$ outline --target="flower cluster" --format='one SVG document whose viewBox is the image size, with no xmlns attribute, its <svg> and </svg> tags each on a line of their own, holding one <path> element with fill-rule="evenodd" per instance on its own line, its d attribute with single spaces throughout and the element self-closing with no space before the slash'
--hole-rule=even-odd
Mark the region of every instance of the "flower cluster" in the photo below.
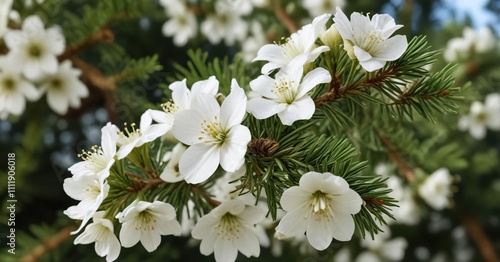
<svg viewBox="0 0 500 262">
<path fill-rule="evenodd" d="M 484 104 L 478 101 L 474 101 L 471 105 L 469 114 L 460 118 L 458 125 L 459 129 L 464 131 L 469 130 L 471 136 L 474 138 L 479 140 L 485 138 L 487 129 L 490 129 L 496 131 L 500 131 L 500 94 L 492 93 L 487 96 Z"/>
<path fill-rule="evenodd" d="M 65 115 L 69 108 L 80 108 L 81 99 L 88 96 L 88 89 L 79 79 L 81 71 L 72 67 L 71 61 L 67 60 L 59 63 L 58 56 L 64 52 L 65 46 L 65 38 L 58 27 L 51 27 L 46 30 L 43 23 L 39 16 L 29 16 L 23 21 L 22 30 L 8 30 L 3 37 L 9 52 L 6 56 L 0 56 L 0 117 L 5 118 L 9 115 L 20 115 L 25 111 L 26 101 L 34 101 L 46 94 L 48 106 L 59 115 Z"/>
<path fill-rule="evenodd" d="M 493 49 L 495 45 L 496 40 L 493 34 L 489 28 L 483 28 L 477 31 L 471 28 L 467 27 L 463 31 L 463 37 L 459 37 L 453 38 L 449 40 L 443 54 L 446 61 L 451 62 L 455 62 L 468 59 L 473 56 L 479 54 L 485 53 Z"/>
<path fill-rule="evenodd" d="M 401 36 L 389 37 L 399 26 L 386 16 L 375 15 L 372 20 L 357 13 L 348 22 L 339 8 L 334 18 L 329 14 L 320 15 L 281 44 L 264 45 L 255 59 L 269 62 L 261 68 L 262 74 L 247 84 L 255 94 L 250 100 L 236 79 L 231 80 L 229 94 L 221 94 L 219 80 L 214 76 L 195 82 L 188 88 L 187 79 L 171 83 L 169 87 L 171 99 L 161 104 L 161 109 L 148 109 L 142 114 L 139 124 L 126 124 L 122 130 L 110 123 L 102 129 L 101 145 L 81 154 L 82 161 L 69 168 L 72 176 L 64 181 L 64 191 L 79 203 L 63 211 L 69 217 L 82 222 L 73 235 L 86 228 L 75 240 L 75 244 L 87 244 L 95 242 L 96 253 L 110 261 L 116 260 L 122 247 L 129 248 L 140 242 L 149 253 L 160 247 L 162 235 L 190 235 L 200 241 L 200 252 L 204 255 L 214 254 L 216 261 L 235 261 L 239 253 L 248 257 L 260 255 L 260 246 L 268 246 L 270 242 L 263 228 L 275 228 L 276 239 L 304 239 L 306 244 L 316 250 L 326 250 L 334 240 L 350 241 L 356 228 L 355 216 L 363 209 L 364 200 L 348 182 L 348 174 L 336 175 L 323 169 L 321 173 L 314 169 L 314 165 L 305 165 L 294 175 L 294 179 L 285 179 L 281 186 L 281 194 L 272 196 L 277 203 L 274 207 L 270 205 L 266 195 L 247 179 L 263 175 L 262 171 L 251 158 L 263 153 L 268 158 L 280 147 L 276 141 L 263 139 L 252 124 L 269 118 L 282 128 L 294 128 L 312 121 L 316 111 L 313 93 L 327 87 L 335 73 L 318 62 L 331 52 L 349 52 L 337 46 L 355 49 L 352 64 L 360 63 L 363 70 L 373 71 L 398 58 L 406 48 L 406 39 Z M 212 31 L 211 41 L 225 41 L 229 45 L 239 37 L 228 32 L 218 34 L 220 23 L 238 27 L 238 16 L 246 9 L 239 5 L 239 12 L 229 10 L 227 4 L 217 9 L 218 17 L 202 22 L 202 31 Z M 192 29 L 193 17 L 180 14 L 192 11 L 175 1 L 161 1 L 169 10 L 171 18 L 164 27 L 167 34 L 174 35 L 174 41 L 181 43 L 192 37 L 193 30 L 189 29 L 180 34 L 171 28 L 186 26 Z M 255 141 L 267 141 L 266 152 L 261 152 Z M 285 172 L 283 166 L 281 176 L 291 176 L 292 171 Z M 361 22 L 369 31 L 358 31 Z M 273 222 L 265 216 L 272 213 Z M 209 206 L 197 207 L 201 202 Z M 328 22 L 335 23 L 327 29 Z"/>
</svg>

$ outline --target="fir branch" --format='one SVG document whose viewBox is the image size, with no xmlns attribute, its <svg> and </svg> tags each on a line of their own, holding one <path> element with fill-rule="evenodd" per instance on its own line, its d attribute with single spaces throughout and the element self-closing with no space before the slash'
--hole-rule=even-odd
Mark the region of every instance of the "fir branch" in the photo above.
<svg viewBox="0 0 500 262">
<path fill-rule="evenodd" d="M 212 198 L 204 191 L 199 188 L 195 185 L 191 185 L 190 187 L 193 192 L 196 193 L 201 196 L 211 204 L 215 207 L 220 205 L 222 203 Z"/>
<path fill-rule="evenodd" d="M 28 254 L 22 257 L 19 261 L 22 262 L 35 262 L 48 252 L 57 248 L 62 244 L 69 238 L 71 237 L 70 233 L 76 228 L 73 226 L 67 226 L 59 231 L 58 233 L 46 239 L 45 239 L 43 243 L 37 246 Z"/>
<path fill-rule="evenodd" d="M 468 214 L 462 213 L 460 216 L 462 223 L 465 227 L 471 238 L 475 243 L 477 247 L 480 251 L 484 261 L 491 262 L 496 262 L 500 261 L 499 257 L 496 253 L 493 243 L 491 241 L 487 236 L 477 220 Z"/>
<path fill-rule="evenodd" d="M 285 9 L 281 6 L 280 1 L 281 0 L 274 0 L 274 7 L 273 9 L 276 16 L 282 23 L 287 29 L 289 32 L 291 34 L 298 31 L 298 27 L 295 21 L 286 13 Z"/>
<path fill-rule="evenodd" d="M 95 34 L 93 35 L 89 38 L 80 42 L 74 43 L 66 47 L 66 48 L 63 54 L 61 54 L 58 58 L 59 61 L 63 61 L 74 56 L 83 50 L 92 45 L 98 42 L 111 43 L 114 41 L 114 35 L 112 31 L 108 29 L 103 28 Z"/>
<path fill-rule="evenodd" d="M 385 148 L 387 152 L 389 159 L 397 165 L 400 172 L 406 178 L 408 182 L 413 182 L 415 179 L 415 175 L 412 169 L 401 155 L 401 153 L 396 149 L 394 145 L 389 138 L 388 138 L 379 130 L 377 134 Z"/>
</svg>

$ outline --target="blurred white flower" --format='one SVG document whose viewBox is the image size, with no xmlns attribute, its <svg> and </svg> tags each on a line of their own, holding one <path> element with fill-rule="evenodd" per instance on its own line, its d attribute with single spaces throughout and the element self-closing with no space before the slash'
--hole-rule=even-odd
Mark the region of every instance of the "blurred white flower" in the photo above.
<svg viewBox="0 0 500 262">
<path fill-rule="evenodd" d="M 37 100 L 39 98 L 40 94 L 39 90 L 30 82 L 24 79 L 21 74 L 20 68 L 13 67 L 8 65 L 3 56 L 0 67 L 0 112 L 5 112 L 5 114 L 21 115 L 24 111 L 26 106 L 26 100 L 33 101 Z"/>
<path fill-rule="evenodd" d="M 449 62 L 453 62 L 468 58 L 472 54 L 477 54 L 484 53 L 491 50 L 494 46 L 496 42 L 495 37 L 489 28 L 485 27 L 476 31 L 476 30 L 472 28 L 466 27 L 463 31 L 463 37 L 459 37 L 453 38 L 448 41 L 446 49 L 444 51 L 444 56 L 445 60 Z"/>
<path fill-rule="evenodd" d="M 371 72 L 382 68 L 387 61 L 393 61 L 399 58 L 405 51 L 408 45 L 406 36 L 401 35 L 397 35 L 390 37 L 396 30 L 402 27 L 402 25 L 396 25 L 394 19 L 390 16 L 386 14 L 375 14 L 371 19 L 367 16 L 364 16 L 357 12 L 351 13 L 351 20 L 348 19 L 341 9 L 337 7 L 337 11 L 333 20 L 340 34 L 344 40 L 346 51 L 352 49 L 351 58 L 355 57 L 366 71 Z"/>
<path fill-rule="evenodd" d="M 234 45 L 236 41 L 242 41 L 247 37 L 248 25 L 246 21 L 241 18 L 242 14 L 238 8 L 234 8 L 230 5 L 225 4 L 220 0 L 215 3 L 215 13 L 208 15 L 201 25 L 201 31 L 211 44 L 217 44 L 224 40 L 224 43 L 229 46 Z"/>
<path fill-rule="evenodd" d="M 259 49 L 268 42 L 264 33 L 262 27 L 260 23 L 256 21 L 252 21 L 250 29 L 252 36 L 248 36 L 246 40 L 242 42 L 242 46 L 241 55 L 245 61 L 250 62 L 255 58 L 257 54 Z"/>
<path fill-rule="evenodd" d="M 346 0 L 302 0 L 302 6 L 308 11 L 311 16 L 318 16 L 322 14 L 329 13 L 333 13 L 337 7 L 343 8 L 345 5 Z"/>
<path fill-rule="evenodd" d="M 73 177 L 64 179 L 63 188 L 67 195 L 76 200 L 80 201 L 78 205 L 70 207 L 63 212 L 64 214 L 73 219 L 82 220 L 79 228 L 71 233 L 72 234 L 78 233 L 92 217 L 108 194 L 110 188 L 107 182 L 96 175 L 88 175 L 77 178 Z"/>
<path fill-rule="evenodd" d="M 72 64 L 68 59 L 60 64 L 58 70 L 53 74 L 47 74 L 40 87 L 41 92 L 47 93 L 47 102 L 50 108 L 60 115 L 63 115 L 67 113 L 69 107 L 76 108 L 80 107 L 81 103 L 81 99 L 88 96 L 89 92 L 86 86 L 78 79 L 82 72 L 78 69 L 72 68 Z"/>
<path fill-rule="evenodd" d="M 34 15 L 26 18 L 23 23 L 22 30 L 11 30 L 5 34 L 4 38 L 7 46 L 10 50 L 8 56 L 9 64 L 13 67 L 21 68 L 25 77 L 31 80 L 38 80 L 47 74 L 56 74 L 58 66 L 57 56 L 63 53 L 65 46 L 65 39 L 58 27 L 53 27 L 46 29 L 40 17 Z"/>
<path fill-rule="evenodd" d="M 182 4 L 171 16 L 169 20 L 162 26 L 162 31 L 165 36 L 173 36 L 173 40 L 175 45 L 180 46 L 185 46 L 189 39 L 195 36 L 197 32 L 198 26 L 195 15 L 188 9 Z"/>
<path fill-rule="evenodd" d="M 173 134 L 181 142 L 190 146 L 183 155 L 180 161 L 179 166 L 180 173 L 188 183 L 195 184 L 200 183 L 212 176 L 218 167 L 219 163 L 225 171 L 233 172 L 240 168 L 243 163 L 248 144 L 251 138 L 249 129 L 241 124 L 244 118 L 247 100 L 243 89 L 238 86 L 237 82 L 233 79 L 231 86 L 231 91 L 220 107 L 214 96 L 203 93 L 195 95 L 192 102 L 191 109 L 180 111 L 175 118 L 173 128 Z"/>
<path fill-rule="evenodd" d="M 317 250 L 324 250 L 329 246 L 333 238 L 340 241 L 347 241 L 351 239 L 355 228 L 355 224 L 352 215 L 358 213 L 361 209 L 363 201 L 357 192 L 349 188 L 349 184 L 341 177 L 328 173 L 307 172 L 301 177 L 298 186 L 288 188 L 283 194 L 280 202 L 282 207 L 287 213 L 281 220 L 276 229 L 276 235 L 279 239 L 301 235 L 307 232 L 307 238 L 310 244 Z"/>
<path fill-rule="evenodd" d="M 390 239 L 390 228 L 386 225 L 381 225 L 382 231 L 377 234 L 373 240 L 369 236 L 364 239 L 361 239 L 361 246 L 367 248 L 367 251 L 362 252 L 356 259 L 356 262 L 366 262 L 371 261 L 375 262 L 390 261 L 400 261 L 404 258 L 405 252 L 407 245 L 407 240 L 401 237 Z"/>
<path fill-rule="evenodd" d="M 469 130 L 471 136 L 477 139 L 482 139 L 485 137 L 487 128 L 492 130 L 499 131 L 500 129 L 500 94 L 494 93 L 488 95 L 485 100 L 484 104 L 478 101 L 473 102 L 471 106 L 469 114 L 460 118 L 458 126 L 461 131 Z"/>
<path fill-rule="evenodd" d="M 246 166 L 242 165 L 239 169 L 234 172 L 227 172 L 216 180 L 214 184 L 207 191 L 212 195 L 215 200 L 222 202 L 238 197 L 239 193 L 236 189 L 241 183 L 238 181 L 234 181 L 245 175 L 246 171 Z M 246 202 L 249 205 L 255 203 L 255 198 L 254 196 L 250 203 Z M 251 194 L 247 194 L 240 197 L 245 200 L 246 200 L 245 196 L 250 197 Z"/>
<path fill-rule="evenodd" d="M 450 203 L 450 199 L 452 192 L 450 187 L 453 181 L 453 179 L 449 172 L 449 170 L 445 168 L 440 168 L 434 172 L 419 186 L 418 191 L 421 198 L 431 207 L 436 210 L 442 210 L 448 207 Z"/>
<path fill-rule="evenodd" d="M 8 23 L 9 16 L 8 16 L 11 10 L 13 0 L 0 0 L 0 38 L 3 36 L 7 28 L 7 21 Z"/>
<path fill-rule="evenodd" d="M 222 203 L 208 214 L 202 217 L 197 223 L 192 232 L 193 238 L 202 240 L 200 247 L 200 252 L 207 256 L 213 253 L 216 261 L 223 261 L 228 262 L 235 261 L 239 252 L 248 257 L 254 256 L 258 258 L 260 251 L 259 240 L 253 226 L 263 220 L 267 211 L 258 207 L 245 205 L 244 201 L 240 199 L 234 199 Z"/>
<path fill-rule="evenodd" d="M 403 224 L 408 225 L 416 225 L 420 220 L 421 212 L 413 196 L 413 191 L 408 187 L 403 185 L 400 178 L 393 175 L 388 178 L 387 183 L 388 188 L 392 189 L 392 192 L 389 193 L 389 196 L 397 200 L 399 204 L 395 207 L 391 207 L 393 215 L 395 219 L 395 223 Z M 390 223 L 393 220 L 389 218 L 385 220 Z"/>
<path fill-rule="evenodd" d="M 25 0 L 25 6 L 27 7 L 31 7 L 35 1 L 37 4 L 41 4 L 46 0 Z"/>
<path fill-rule="evenodd" d="M 181 143 L 177 143 L 171 151 L 166 153 L 163 158 L 164 163 L 168 161 L 161 174 L 160 178 L 166 182 L 171 183 L 175 183 L 183 180 L 183 178 L 180 174 L 179 169 L 179 163 L 181 158 L 185 151 L 188 148 Z"/>
<path fill-rule="evenodd" d="M 114 124 L 109 123 L 101 129 L 101 146 L 95 146 L 90 149 L 92 150 L 87 152 L 83 151 L 79 155 L 84 161 L 79 162 L 70 167 L 69 171 L 73 174 L 73 178 L 78 179 L 83 176 L 89 176 L 96 175 L 100 179 L 106 179 L 109 175 L 110 169 L 116 160 L 114 158 L 116 154 L 117 140 L 117 135 L 119 130 Z"/>
<path fill-rule="evenodd" d="M 176 212 L 172 205 L 159 201 L 149 202 L 136 200 L 132 203 L 120 213 L 116 217 L 122 225 L 119 236 L 121 242 L 123 247 L 132 247 L 140 241 L 141 243 L 148 252 L 153 252 L 161 244 L 161 235 L 172 235 L 179 236 L 181 232 L 181 227 L 179 223 L 176 219 Z"/>
<path fill-rule="evenodd" d="M 248 102 L 247 111 L 251 113 L 258 119 L 265 119 L 277 114 L 284 125 L 291 125 L 298 120 L 306 120 L 311 118 L 315 111 L 315 105 L 313 100 L 308 94 L 313 88 L 322 83 L 329 83 L 331 80 L 331 74 L 325 69 L 320 67 L 316 68 L 308 73 L 302 78 L 303 74 L 303 64 L 308 61 L 306 56 L 300 56 L 285 66 L 276 74 L 274 79 L 265 74 L 250 82 L 251 89 L 264 97 L 260 98 L 258 97 L 252 99 Z"/>
<path fill-rule="evenodd" d="M 101 257 L 106 256 L 106 261 L 108 262 L 115 261 L 118 257 L 122 248 L 118 239 L 114 233 L 113 223 L 108 219 L 104 218 L 104 211 L 98 211 L 93 216 L 93 223 L 89 224 L 85 229 L 85 231 L 74 240 L 74 244 L 89 244 L 95 242 L 95 250 L 97 254 Z"/>
<path fill-rule="evenodd" d="M 320 54 L 329 50 L 329 47 L 325 46 L 319 46 L 315 45 L 315 42 L 318 38 L 325 30 L 325 25 L 332 15 L 325 14 L 315 18 L 312 23 L 304 26 L 300 30 L 293 34 L 282 44 L 268 44 L 261 47 L 258 52 L 257 57 L 252 61 L 270 61 L 262 67 L 261 72 L 263 74 L 269 74 L 272 70 L 280 68 L 286 65 L 299 56 L 305 56 L 307 63 L 313 62 Z"/>
</svg>

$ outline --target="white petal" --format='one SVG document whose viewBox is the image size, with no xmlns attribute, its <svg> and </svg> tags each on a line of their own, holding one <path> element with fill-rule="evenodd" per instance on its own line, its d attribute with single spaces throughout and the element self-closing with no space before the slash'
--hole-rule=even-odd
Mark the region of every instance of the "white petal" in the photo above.
<svg viewBox="0 0 500 262">
<path fill-rule="evenodd" d="M 299 181 L 299 185 L 301 189 L 307 191 L 305 192 L 313 193 L 320 189 L 322 184 L 327 178 L 331 176 L 331 174 L 327 173 L 310 172 L 303 174 Z"/>
<path fill-rule="evenodd" d="M 232 241 L 228 241 L 222 238 L 218 238 L 215 243 L 214 253 L 215 257 L 215 260 L 221 262 L 233 262 L 236 260 L 238 252 Z"/>
<path fill-rule="evenodd" d="M 324 173 L 323 181 L 320 186 L 320 190 L 323 192 L 328 193 L 332 195 L 338 195 L 347 193 L 349 190 L 349 185 L 346 180 L 341 177 L 333 175 L 330 173 Z M 356 196 L 348 195 L 354 197 Z"/>
<path fill-rule="evenodd" d="M 376 70 L 380 69 L 385 65 L 385 61 L 382 61 L 374 58 L 368 61 L 360 62 L 360 65 L 368 72 L 372 72 Z"/>
<path fill-rule="evenodd" d="M 372 56 L 372 55 L 364 50 L 358 46 L 354 46 L 354 53 L 356 56 L 356 58 L 361 62 L 359 63 L 369 61 L 374 58 Z"/>
<path fill-rule="evenodd" d="M 122 227 L 119 235 L 120 241 L 123 247 L 131 247 L 138 243 L 139 241 L 140 233 L 141 235 L 140 231 L 135 229 L 133 224 L 132 223 L 134 222 L 126 222 L 122 224 Z"/>
<path fill-rule="evenodd" d="M 282 123 L 289 126 L 293 124 L 296 120 L 307 120 L 311 118 L 315 111 L 315 106 L 314 102 L 311 97 L 307 96 L 303 96 L 303 97 L 295 101 L 291 104 L 283 111 L 278 113 L 278 115 Z"/>
<path fill-rule="evenodd" d="M 68 98 L 66 97 L 64 93 L 56 91 L 49 91 L 47 94 L 47 100 L 49 107 L 57 113 L 61 115 L 64 115 L 67 111 L 69 106 L 68 102 Z"/>
<path fill-rule="evenodd" d="M 108 249 L 108 253 L 106 257 L 106 261 L 108 262 L 115 261 L 118 257 L 120 253 L 121 249 L 120 243 L 114 234 L 113 235 L 109 237 L 108 243 L 109 247 Z"/>
<path fill-rule="evenodd" d="M 235 245 L 238 250 L 243 254 L 248 257 L 253 256 L 258 257 L 260 253 L 260 248 L 258 239 L 254 232 L 249 228 L 247 227 L 243 227 L 238 235 L 240 236 L 235 240 Z"/>
<path fill-rule="evenodd" d="M 348 18 L 339 7 L 338 8 L 337 6 L 335 15 L 333 19 L 338 30 L 343 39 L 353 40 L 353 33 L 354 35 L 353 29 L 351 25 L 351 23 Z"/>
<path fill-rule="evenodd" d="M 288 62 L 284 55 L 283 54 L 283 47 L 280 46 L 275 44 L 266 44 L 260 48 L 257 54 L 257 57 L 252 61 L 268 61 L 272 62 L 276 64 L 284 65 Z M 265 74 L 268 72 L 263 72 L 261 73 Z"/>
<path fill-rule="evenodd" d="M 472 137 L 476 138 L 474 139 L 479 139 L 479 140 L 483 139 L 486 135 L 486 128 L 484 125 L 478 124 L 472 124 L 469 129 L 469 131 Z"/>
<path fill-rule="evenodd" d="M 141 233 L 141 240 L 140 238 L 141 243 L 148 252 L 152 252 L 157 249 L 161 242 L 161 236 L 157 231 L 149 230 L 143 230 Z"/>
<path fill-rule="evenodd" d="M 213 175 L 217 168 L 219 164 L 220 160 L 220 149 L 216 146 L 209 145 L 203 143 L 190 146 L 183 155 L 180 161 L 179 165 L 179 169 L 182 176 L 183 176 L 187 183 L 193 184 L 197 184 L 203 182 Z"/>
<path fill-rule="evenodd" d="M 243 89 L 238 86 L 235 79 L 233 79 L 232 87 L 231 88 L 231 92 L 226 98 L 222 104 L 221 108 L 220 119 L 223 128 L 228 129 L 236 125 L 239 125 L 243 120 L 246 110 L 247 98 Z"/>
<path fill-rule="evenodd" d="M 358 193 L 351 189 L 348 190 L 348 191 L 343 194 L 339 195 L 335 195 L 335 196 L 332 200 L 333 203 L 334 213 L 339 212 L 341 212 L 347 214 L 354 214 L 358 213 L 361 209 L 362 204 L 363 202 L 361 198 Z"/>
<path fill-rule="evenodd" d="M 309 222 L 306 235 L 309 242 L 315 249 L 320 250 L 325 250 L 329 246 L 332 241 L 332 234 L 329 221 L 328 219 L 320 215 L 312 214 L 318 218 L 314 219 L 310 219 Z"/>
<path fill-rule="evenodd" d="M 208 237 L 214 231 L 214 227 L 215 227 L 218 221 L 213 215 L 209 214 L 208 214 L 199 219 L 192 231 L 191 233 L 194 239 L 203 239 Z"/>
<path fill-rule="evenodd" d="M 272 92 L 275 81 L 274 79 L 266 75 L 262 75 L 260 76 L 254 80 L 252 80 L 249 84 L 252 90 L 265 97 L 270 98 L 276 98 L 277 96 Z"/>
<path fill-rule="evenodd" d="M 297 186 L 293 186 L 295 187 L 291 187 L 284 191 L 281 198 L 280 202 L 282 207 L 284 211 L 289 211 L 293 210 L 301 205 L 305 204 L 311 196 L 311 193 L 305 191 L 299 187 Z"/>
<path fill-rule="evenodd" d="M 207 256 L 213 253 L 214 251 L 215 244 L 217 240 L 217 234 L 214 232 L 212 233 L 201 241 L 200 248 L 200 253 L 206 256 Z"/>
<path fill-rule="evenodd" d="M 172 131 L 174 135 L 178 140 L 187 145 L 191 145 L 196 143 L 200 143 L 199 137 L 201 136 L 202 132 L 202 128 L 201 124 L 205 119 L 201 112 L 197 110 L 190 109 L 188 110 L 184 110 L 176 113 L 174 120 Z"/>
<path fill-rule="evenodd" d="M 301 97 L 318 85 L 324 83 L 329 83 L 331 80 L 331 76 L 329 72 L 325 69 L 320 67 L 311 71 L 305 75 L 299 88 L 297 95 L 297 97 Z"/>
<path fill-rule="evenodd" d="M 375 57 L 378 59 L 388 61 L 393 61 L 399 58 L 406 50 L 408 45 L 407 41 L 406 36 L 400 35 L 395 36 L 390 38 L 379 44 L 378 43 L 377 49 L 373 55 Z"/>
<path fill-rule="evenodd" d="M 244 220 L 246 224 L 250 224 L 251 225 L 256 224 L 260 222 L 265 218 L 266 212 L 264 209 L 256 206 L 247 206 L 238 216 L 243 220 Z"/>
<path fill-rule="evenodd" d="M 286 104 L 277 103 L 276 101 L 262 98 L 255 98 L 248 101 L 247 106 L 247 111 L 255 116 L 255 118 L 260 119 L 265 119 L 269 117 L 285 110 L 286 108 Z"/>
<path fill-rule="evenodd" d="M 301 206 L 296 208 L 292 211 L 287 213 L 281 220 L 276 228 L 276 232 L 287 237 L 292 237 L 296 236 L 303 235 L 307 228 L 308 221 L 306 217 L 308 210 L 306 205 Z"/>
<path fill-rule="evenodd" d="M 217 94 L 219 86 L 219 81 L 214 77 L 216 76 L 212 76 L 205 80 L 199 81 L 194 83 L 191 89 L 193 95 L 200 93 L 210 94 L 208 95 L 214 96 Z"/>
<path fill-rule="evenodd" d="M 58 68 L 58 63 L 57 59 L 54 55 L 48 54 L 46 54 L 41 58 L 42 70 L 47 73 L 52 74 L 56 73 Z"/>
<path fill-rule="evenodd" d="M 23 94 L 28 100 L 33 101 L 38 100 L 40 96 L 40 93 L 38 89 L 31 83 L 27 81 L 20 81 L 18 84 L 20 90 Z"/>
<path fill-rule="evenodd" d="M 331 220 L 331 226 L 333 238 L 340 241 L 347 241 L 351 240 L 353 234 L 355 229 L 355 225 L 353 217 L 349 214 L 336 213 L 334 219 Z"/>
<path fill-rule="evenodd" d="M 249 129 L 245 126 L 241 125 L 237 125 L 232 128 L 228 133 L 222 146 L 220 152 L 220 163 L 222 167 L 225 171 L 234 172 L 240 168 L 244 161 L 244 157 L 247 149 L 247 145 L 251 139 L 251 135 Z"/>
<path fill-rule="evenodd" d="M 186 109 L 190 108 L 191 102 L 191 93 L 187 87 L 186 83 L 186 79 L 181 80 L 183 81 L 177 81 L 170 84 L 169 89 L 172 90 L 172 99 L 174 103 L 182 109 Z"/>
</svg>

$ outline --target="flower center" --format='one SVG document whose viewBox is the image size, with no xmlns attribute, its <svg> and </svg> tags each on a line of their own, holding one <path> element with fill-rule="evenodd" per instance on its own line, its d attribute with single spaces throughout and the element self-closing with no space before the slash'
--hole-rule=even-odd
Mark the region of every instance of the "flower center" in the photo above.
<svg viewBox="0 0 500 262">
<path fill-rule="evenodd" d="M 314 215 L 315 215 L 317 219 L 321 219 L 321 217 L 323 217 L 327 219 L 330 219 L 334 217 L 333 208 L 331 204 L 331 199 L 329 195 L 318 190 L 312 194 L 309 203 L 309 214 Z"/>
<path fill-rule="evenodd" d="M 125 133 L 122 131 L 118 132 L 118 136 L 117 143 L 120 146 L 131 143 L 133 141 L 141 137 L 142 133 L 141 133 L 140 129 L 135 129 L 135 123 L 130 124 L 131 130 L 128 129 L 127 123 L 124 123 L 125 128 L 124 126 Z"/>
<path fill-rule="evenodd" d="M 141 212 L 140 212 L 137 217 L 135 226 L 135 230 L 144 230 L 142 231 L 150 230 L 155 231 L 156 223 L 157 222 L 156 217 L 146 210 L 145 210 Z"/>
<path fill-rule="evenodd" d="M 241 226 L 241 224 L 237 216 L 235 216 L 230 213 L 226 213 L 221 219 L 219 224 L 214 228 L 217 232 L 218 237 L 231 241 L 235 238 L 238 239 L 239 237 L 240 230 Z"/>
<path fill-rule="evenodd" d="M 50 84 L 51 84 L 52 89 L 56 90 L 60 90 L 63 89 L 63 81 L 60 80 L 62 79 L 57 78 L 52 80 L 51 80 Z"/>
<path fill-rule="evenodd" d="M 32 45 L 28 48 L 28 52 L 31 57 L 36 58 L 40 58 L 42 54 L 42 49 L 37 45 Z"/>
<path fill-rule="evenodd" d="M 178 107 L 172 100 L 169 101 L 162 104 L 161 105 L 162 108 L 164 112 L 171 114 L 172 114 L 176 113 L 179 109 L 179 105 Z"/>
<path fill-rule="evenodd" d="M 197 139 L 201 140 L 204 140 L 204 142 L 209 143 L 221 144 L 224 143 L 227 133 L 223 128 L 217 116 L 214 116 L 214 121 L 210 122 L 206 120 L 204 120 L 201 124 L 201 136 Z"/>
<path fill-rule="evenodd" d="M 97 173 L 103 170 L 107 167 L 107 160 L 102 149 L 102 147 L 94 145 L 95 146 L 92 146 L 90 150 L 86 152 L 86 151 L 82 150 L 82 154 L 78 154 L 78 157 L 85 161 L 89 163 L 85 166 L 88 168 L 92 171 L 96 173 Z"/>
<path fill-rule="evenodd" d="M 277 96 L 279 100 L 278 102 L 286 103 L 291 105 L 294 101 L 296 96 L 294 87 L 293 89 L 294 81 L 288 81 L 286 80 L 288 79 L 282 78 L 277 81 L 275 81 L 273 87 L 272 92 Z"/>
<path fill-rule="evenodd" d="M 371 31 L 369 35 L 365 38 L 362 46 L 361 46 L 363 50 L 372 55 L 376 55 L 374 53 L 377 45 L 380 43 L 384 42 L 386 40 L 381 36 L 382 32 L 379 30 L 373 30 L 375 31 Z"/>
<path fill-rule="evenodd" d="M 8 77 L 7 77 L 2 80 L 2 84 L 3 90 L 8 92 L 10 91 L 14 91 L 16 87 L 16 83 L 12 78 Z"/>
<path fill-rule="evenodd" d="M 475 117 L 477 122 L 483 123 L 487 122 L 488 116 L 488 114 L 484 111 L 482 111 L 478 113 Z"/>
<path fill-rule="evenodd" d="M 290 60 L 291 60 L 296 57 L 303 53 L 302 46 L 301 47 L 300 43 L 296 43 L 292 38 L 287 38 L 283 44 L 279 44 L 282 46 L 284 56 Z"/>
<path fill-rule="evenodd" d="M 94 180 L 92 184 L 89 184 L 85 190 L 85 194 L 84 192 L 85 197 L 83 198 L 88 199 L 97 199 L 97 198 L 101 193 L 101 188 L 100 184 L 98 180 Z"/>
</svg>

